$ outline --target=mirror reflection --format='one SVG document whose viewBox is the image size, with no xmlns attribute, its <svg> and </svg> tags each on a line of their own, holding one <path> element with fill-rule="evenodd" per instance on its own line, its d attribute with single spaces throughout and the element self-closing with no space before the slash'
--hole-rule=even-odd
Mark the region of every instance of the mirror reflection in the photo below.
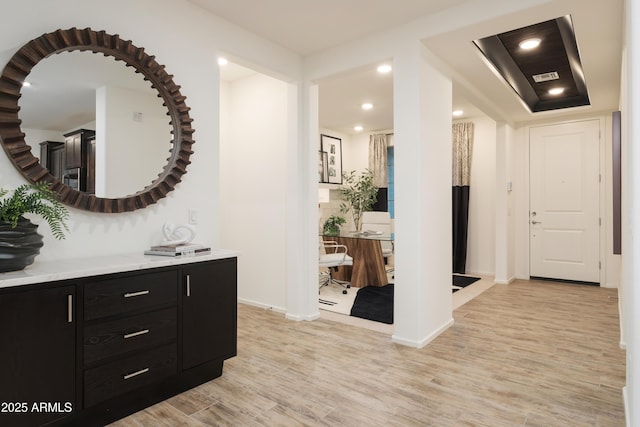
<svg viewBox="0 0 640 427">
<path fill-rule="evenodd" d="M 39 62 L 28 76 L 29 86 L 23 88 L 19 104 L 25 142 L 31 146 L 32 152 L 53 175 L 74 189 L 107 198 L 125 197 L 142 190 L 156 179 L 167 163 L 173 144 L 172 128 L 169 123 L 170 119 L 155 89 L 134 69 L 111 57 L 87 51 L 75 51 L 56 54 Z"/>
</svg>

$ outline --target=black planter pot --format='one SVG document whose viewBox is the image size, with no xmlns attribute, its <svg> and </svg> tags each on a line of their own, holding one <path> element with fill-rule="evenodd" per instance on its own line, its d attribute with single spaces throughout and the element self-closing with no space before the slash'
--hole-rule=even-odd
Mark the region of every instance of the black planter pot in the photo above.
<svg viewBox="0 0 640 427">
<path fill-rule="evenodd" d="M 0 272 L 4 272 L 20 270 L 33 263 L 36 256 L 40 253 L 40 249 L 43 245 L 43 236 L 37 233 L 37 226 L 25 218 L 20 218 L 16 227 L 12 228 L 11 224 L 0 220 Z"/>
</svg>

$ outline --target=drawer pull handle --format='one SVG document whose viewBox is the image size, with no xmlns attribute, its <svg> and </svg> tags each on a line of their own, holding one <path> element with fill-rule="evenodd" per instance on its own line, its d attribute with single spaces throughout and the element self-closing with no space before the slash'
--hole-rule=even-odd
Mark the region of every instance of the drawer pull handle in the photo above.
<svg viewBox="0 0 640 427">
<path fill-rule="evenodd" d="M 126 339 L 149 333 L 150 331 L 149 329 L 146 329 L 127 334 L 124 335 L 124 339 Z"/>
<path fill-rule="evenodd" d="M 190 276 L 188 273 L 186 276 L 186 296 L 189 297 L 191 296 L 190 277 Z"/>
<path fill-rule="evenodd" d="M 73 323 L 73 295 L 67 295 L 67 319 L 68 323 Z"/>
<path fill-rule="evenodd" d="M 145 295 L 149 294 L 150 292 L 149 290 L 145 290 L 143 291 L 134 292 L 130 293 L 126 293 L 124 294 L 124 298 L 128 298 Z"/>
<path fill-rule="evenodd" d="M 145 373 L 149 372 L 150 369 L 149 368 L 145 368 L 140 370 L 123 376 L 124 381 L 129 379 Z"/>
</svg>

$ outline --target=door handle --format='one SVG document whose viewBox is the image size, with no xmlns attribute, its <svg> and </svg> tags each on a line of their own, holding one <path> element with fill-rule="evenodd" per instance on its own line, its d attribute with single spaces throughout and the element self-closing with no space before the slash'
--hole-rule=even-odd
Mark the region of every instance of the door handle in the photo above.
<svg viewBox="0 0 640 427">
<path fill-rule="evenodd" d="M 532 224 L 540 224 L 543 222 L 539 221 L 532 220 L 531 223 Z"/>
</svg>

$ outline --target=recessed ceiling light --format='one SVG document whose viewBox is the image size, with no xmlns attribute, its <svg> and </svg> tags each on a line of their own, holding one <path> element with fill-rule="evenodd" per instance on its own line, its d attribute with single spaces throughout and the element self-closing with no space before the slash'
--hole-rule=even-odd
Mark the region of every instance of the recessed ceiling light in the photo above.
<svg viewBox="0 0 640 427">
<path fill-rule="evenodd" d="M 358 132 L 362 131 L 363 130 L 363 126 L 359 125 L 355 125 L 357 126 L 354 126 L 354 130 Z"/>
<path fill-rule="evenodd" d="M 563 93 L 565 89 L 561 87 L 556 87 L 558 88 L 553 88 L 548 91 L 549 94 L 552 95 L 559 95 Z"/>
<path fill-rule="evenodd" d="M 31 85 L 31 83 L 27 81 L 24 81 L 22 84 L 23 87 L 30 87 Z"/>
<path fill-rule="evenodd" d="M 463 115 L 464 111 L 462 110 L 456 110 L 452 112 L 452 115 L 455 116 L 459 116 Z"/>
<path fill-rule="evenodd" d="M 228 60 L 227 59 L 223 57 L 219 57 L 218 60 L 218 65 L 223 66 L 228 64 Z"/>
<path fill-rule="evenodd" d="M 392 69 L 391 65 L 385 64 L 378 66 L 377 71 L 380 73 L 384 74 L 389 73 Z"/>
<path fill-rule="evenodd" d="M 369 103 L 363 103 L 361 106 L 362 109 L 365 110 L 371 110 L 373 108 L 373 104 Z"/>
<path fill-rule="evenodd" d="M 519 43 L 520 48 L 524 49 L 525 50 L 529 50 L 534 49 L 540 45 L 541 41 L 541 39 L 537 38 L 530 38 L 524 40 Z"/>
</svg>

